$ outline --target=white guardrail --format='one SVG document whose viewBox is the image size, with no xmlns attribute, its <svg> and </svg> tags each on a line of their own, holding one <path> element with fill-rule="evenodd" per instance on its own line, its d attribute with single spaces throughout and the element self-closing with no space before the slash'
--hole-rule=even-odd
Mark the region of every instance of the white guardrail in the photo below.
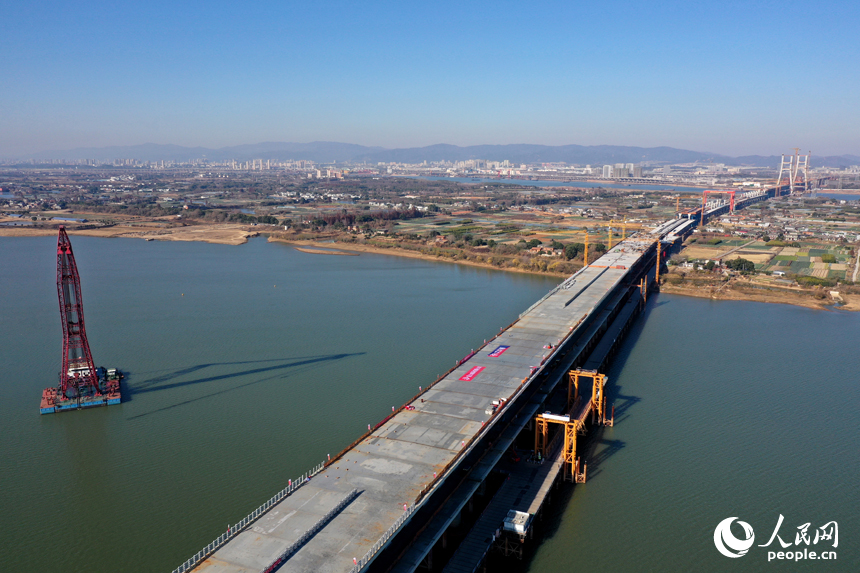
<svg viewBox="0 0 860 573">
<path fill-rule="evenodd" d="M 347 505 L 359 495 L 358 489 L 354 489 L 331 510 L 328 512 L 300 537 L 297 541 L 292 544 L 265 568 L 259 573 L 270 573 L 280 566 L 294 553 L 300 548 L 324 526 L 329 521 L 342 510 Z"/>
<path fill-rule="evenodd" d="M 349 573 L 359 573 L 385 545 L 387 542 L 397 531 L 415 510 L 417 505 L 413 505 L 409 507 L 368 551 L 362 558 L 357 560 L 356 563 Z"/>
<path fill-rule="evenodd" d="M 281 501 L 302 486 L 312 477 L 321 471 L 326 463 L 321 463 L 296 480 L 289 481 L 289 485 L 260 506 L 243 519 L 231 527 L 223 534 L 217 538 L 173 571 L 173 573 L 185 573 L 189 571 L 246 528 L 270 508 Z"/>
</svg>

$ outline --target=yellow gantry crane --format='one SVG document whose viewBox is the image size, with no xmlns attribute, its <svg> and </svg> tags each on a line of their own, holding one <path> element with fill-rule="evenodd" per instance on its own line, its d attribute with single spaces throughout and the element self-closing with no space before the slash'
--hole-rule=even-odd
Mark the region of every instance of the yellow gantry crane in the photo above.
<svg viewBox="0 0 860 573">
<path fill-rule="evenodd" d="M 579 398 L 579 383 L 581 378 L 587 378 L 592 380 L 592 389 L 591 402 L 589 408 L 592 415 L 592 422 L 597 422 L 601 424 L 610 426 L 614 425 L 614 408 L 611 419 L 606 417 L 606 404 L 604 388 L 609 378 L 604 374 L 599 373 L 595 370 L 585 370 L 577 369 L 569 371 L 568 392 L 568 408 L 570 412 L 574 412 L 578 406 Z"/>
<path fill-rule="evenodd" d="M 585 421 L 591 413 L 592 423 L 610 426 L 614 425 L 614 407 L 611 418 L 607 418 L 606 409 L 605 386 L 608 380 L 606 375 L 593 370 L 571 370 L 569 374 L 568 393 L 568 415 L 556 415 L 548 412 L 535 416 L 535 452 L 545 458 L 549 453 L 549 424 L 563 425 L 564 439 L 561 459 L 565 469 L 564 479 L 578 483 L 585 483 L 587 464 L 583 463 L 577 455 L 577 435 L 585 432 Z M 579 383 L 582 378 L 592 379 L 592 396 L 587 407 L 580 411 Z"/>
<path fill-rule="evenodd" d="M 548 425 L 551 423 L 563 425 L 564 441 L 562 453 L 562 459 L 565 470 L 564 480 L 584 484 L 586 476 L 586 468 L 584 463 L 580 472 L 580 461 L 576 454 L 576 437 L 581 424 L 578 420 L 572 420 L 570 416 L 562 416 L 546 413 L 535 416 L 535 452 L 539 452 L 545 459 L 548 453 L 549 446 L 548 439 Z"/>
</svg>

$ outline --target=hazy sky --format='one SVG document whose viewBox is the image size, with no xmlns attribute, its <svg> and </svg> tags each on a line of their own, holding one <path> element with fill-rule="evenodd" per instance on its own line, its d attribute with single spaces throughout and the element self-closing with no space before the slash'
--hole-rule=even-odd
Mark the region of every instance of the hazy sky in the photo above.
<svg viewBox="0 0 860 573">
<path fill-rule="evenodd" d="M 448 143 L 459 145 L 509 143 L 668 146 L 732 155 L 784 153 L 797 146 L 817 154 L 860 153 L 860 1 L 723 1 L 597 2 L 364 1 L 246 2 L 163 0 L 131 2 L 7 0 L 0 7 L 0 155 L 17 156 L 41 150 L 154 142 L 213 147 L 268 141 L 335 141 L 395 147 Z"/>
</svg>

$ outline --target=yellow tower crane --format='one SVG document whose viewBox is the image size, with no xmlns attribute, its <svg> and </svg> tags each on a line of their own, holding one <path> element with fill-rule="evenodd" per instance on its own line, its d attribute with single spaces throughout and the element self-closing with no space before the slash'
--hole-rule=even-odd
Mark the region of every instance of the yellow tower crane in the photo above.
<svg viewBox="0 0 860 573">
<path fill-rule="evenodd" d="M 588 266 L 589 262 L 588 261 L 588 251 L 589 239 L 588 230 L 586 227 L 585 232 L 584 255 L 584 266 Z"/>
</svg>

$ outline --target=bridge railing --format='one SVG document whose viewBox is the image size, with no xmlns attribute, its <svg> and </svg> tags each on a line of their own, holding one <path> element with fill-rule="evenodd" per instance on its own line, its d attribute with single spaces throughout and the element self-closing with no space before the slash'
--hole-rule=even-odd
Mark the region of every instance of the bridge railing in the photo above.
<svg viewBox="0 0 860 573">
<path fill-rule="evenodd" d="M 325 524 L 346 507 L 359 493 L 357 489 L 354 489 L 332 509 L 316 522 L 311 528 L 304 532 L 297 541 L 292 544 L 265 568 L 259 573 L 270 573 L 283 563 L 322 528 Z"/>
<path fill-rule="evenodd" d="M 406 510 L 382 536 L 374 544 L 361 559 L 357 560 L 355 565 L 350 571 L 350 573 L 359 573 L 386 544 L 415 510 L 417 505 L 408 506 Z"/>
<path fill-rule="evenodd" d="M 173 573 L 185 573 L 195 567 L 201 562 L 263 515 L 266 511 L 298 489 L 324 468 L 325 462 L 319 464 L 295 480 L 291 480 L 287 487 L 277 493 L 243 519 L 231 527 L 225 532 L 173 571 Z"/>
<path fill-rule="evenodd" d="M 398 531 L 399 529 L 424 500 L 426 495 L 438 484 L 442 477 L 471 447 L 474 443 L 483 437 L 484 429 L 471 438 L 455 456 L 421 492 L 413 505 L 408 507 L 404 512 L 368 551 L 362 558 L 357 560 L 350 573 L 359 573 L 371 562 L 374 557 Z M 550 353 L 541 360 L 540 366 L 533 368 L 529 375 L 524 378 L 515 392 L 496 413 L 494 413 L 486 427 L 493 425 L 507 405 L 512 404 L 526 388 L 526 383 L 540 374 L 544 369 L 547 361 L 555 357 L 586 318 L 589 314 L 584 314 L 570 329 Z"/>
</svg>

